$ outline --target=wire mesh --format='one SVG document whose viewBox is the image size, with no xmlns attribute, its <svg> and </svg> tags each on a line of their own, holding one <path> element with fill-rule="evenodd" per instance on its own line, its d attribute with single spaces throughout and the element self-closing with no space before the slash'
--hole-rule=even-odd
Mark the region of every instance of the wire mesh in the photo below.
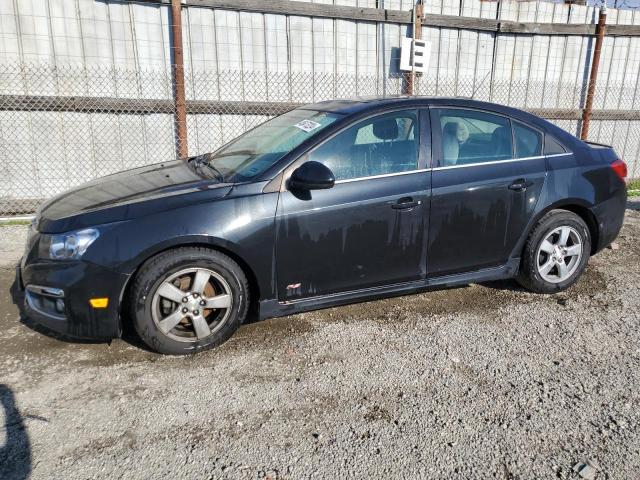
<svg viewBox="0 0 640 480">
<path fill-rule="evenodd" d="M 85 182 L 114 172 L 176 158 L 177 151 L 172 94 L 171 71 L 78 66 L 59 67 L 39 64 L 12 63 L 0 65 L 0 150 L 3 180 L 0 184 L 0 217 L 32 213 L 46 199 Z M 357 75 L 313 72 L 278 72 L 229 70 L 217 72 L 186 71 L 188 153 L 194 155 L 212 151 L 254 126 L 301 104 L 345 97 L 400 94 L 405 91 L 407 79 L 402 75 Z M 525 109 L 544 117 L 573 134 L 578 134 L 585 93 L 580 84 L 531 78 L 516 80 L 487 77 L 416 78 L 414 93 L 418 95 L 461 96 L 490 101 Z M 631 177 L 639 176 L 640 136 L 640 97 L 634 85 L 608 83 L 597 87 L 589 140 L 612 145 L 628 164 Z"/>
</svg>

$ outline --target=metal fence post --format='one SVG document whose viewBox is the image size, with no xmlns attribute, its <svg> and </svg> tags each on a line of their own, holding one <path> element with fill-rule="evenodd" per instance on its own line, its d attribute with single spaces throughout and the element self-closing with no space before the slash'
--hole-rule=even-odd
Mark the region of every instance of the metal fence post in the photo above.
<svg viewBox="0 0 640 480">
<path fill-rule="evenodd" d="M 422 28 L 423 6 L 422 2 L 423 1 L 419 0 L 414 7 L 413 12 L 413 26 L 413 40 L 421 39 Z M 416 75 L 416 71 L 410 71 L 406 76 L 406 93 L 409 95 L 414 95 Z"/>
<path fill-rule="evenodd" d="M 182 35 L 181 6 L 181 0 L 171 0 L 172 24 L 171 47 L 173 54 L 173 77 L 174 109 L 176 133 L 176 150 L 179 158 L 184 159 L 188 157 L 186 109 L 183 48 Z"/>
<path fill-rule="evenodd" d="M 586 140 L 588 136 L 590 118 L 592 111 L 599 64 L 603 40 L 606 28 L 606 18 L 607 14 L 606 4 L 600 8 L 598 23 L 596 27 L 596 38 L 588 87 L 586 99 L 582 117 L 581 139 Z"/>
</svg>

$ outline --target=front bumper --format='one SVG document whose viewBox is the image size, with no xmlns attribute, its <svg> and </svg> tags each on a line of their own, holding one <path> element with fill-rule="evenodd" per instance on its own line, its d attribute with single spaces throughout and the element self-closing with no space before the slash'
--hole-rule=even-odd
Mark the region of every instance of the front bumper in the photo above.
<svg viewBox="0 0 640 480">
<path fill-rule="evenodd" d="M 25 300 L 24 307 L 26 316 L 35 322 L 66 336 L 87 339 L 112 339 L 120 336 L 122 331 L 120 316 L 121 295 L 130 276 L 117 273 L 103 267 L 83 261 L 59 262 L 38 260 L 28 263 L 23 259 L 18 272 L 19 284 L 25 291 Z M 107 308 L 92 308 L 88 299 L 106 296 L 109 300 Z M 64 305 L 62 309 L 54 307 L 57 299 L 63 299 Z"/>
</svg>

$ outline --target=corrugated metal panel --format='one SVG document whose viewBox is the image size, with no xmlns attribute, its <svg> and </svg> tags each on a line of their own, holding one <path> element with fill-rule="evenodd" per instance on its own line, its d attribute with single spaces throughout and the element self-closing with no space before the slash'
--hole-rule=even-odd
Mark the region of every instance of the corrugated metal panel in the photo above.
<svg viewBox="0 0 640 480">
<path fill-rule="evenodd" d="M 131 14 L 131 5 L 124 3 L 109 3 L 107 12 L 109 19 L 112 47 L 113 65 L 118 65 L 123 72 L 135 72 L 138 67 L 134 36 L 134 29 Z M 115 81 L 116 95 L 120 97 L 136 97 L 140 94 L 136 74 L 126 74 L 116 78 Z"/>
<path fill-rule="evenodd" d="M 187 89 L 187 98 L 202 100 L 213 100 L 218 99 L 219 93 L 217 79 L 212 75 L 210 81 L 206 74 L 214 74 L 218 72 L 216 48 L 216 38 L 214 24 L 214 10 L 202 8 L 188 8 L 185 17 L 188 21 L 188 41 L 185 45 L 185 57 L 189 59 L 189 63 L 185 63 L 186 72 L 185 77 L 191 88 Z"/>
<path fill-rule="evenodd" d="M 242 100 L 243 90 L 237 86 L 242 84 L 242 79 L 240 73 L 242 70 L 242 64 L 240 38 L 239 13 L 229 11 L 217 10 L 215 13 L 216 46 L 219 70 L 228 72 L 224 77 L 220 79 L 220 99 L 236 101 Z"/>
<path fill-rule="evenodd" d="M 313 36 L 313 68 L 314 74 L 313 89 L 315 101 L 330 99 L 335 97 L 335 78 L 334 78 L 336 59 L 335 44 L 335 20 L 331 19 L 321 19 L 315 18 L 312 20 Z M 292 100 L 297 101 L 297 97 L 294 95 Z"/>
<path fill-rule="evenodd" d="M 188 98 L 204 99 L 255 100 L 259 99 L 307 101 L 333 97 L 337 91 L 359 93 L 355 77 L 377 73 L 381 87 L 392 94 L 402 90 L 397 69 L 400 36 L 408 35 L 410 28 L 387 24 L 378 25 L 352 21 L 234 12 L 189 6 L 184 13 L 184 37 L 187 74 Z M 86 66 L 86 73 L 83 79 L 60 68 L 50 72 L 50 81 L 34 81 L 27 74 L 23 92 L 16 93 L 170 98 L 169 8 L 165 5 L 85 0 L 10 0 L 0 5 L 1 62 L 8 63 L 21 59 L 28 63 Z M 495 78 L 532 84 L 502 92 L 500 87 L 494 88 L 493 99 L 506 94 L 518 106 L 557 106 L 560 93 L 575 85 L 583 72 L 587 53 L 585 39 L 576 38 L 497 35 Z M 466 95 L 483 86 L 489 58 L 493 57 L 493 35 L 489 33 L 430 28 L 423 35 L 432 41 L 431 64 L 434 70 L 421 80 L 426 93 Z M 426 3 L 426 14 L 476 15 L 507 20 L 549 22 L 554 21 L 591 22 L 594 8 L 539 2 L 483 2 L 479 0 L 435 1 Z M 613 62 L 611 75 L 607 64 L 601 68 L 614 92 L 608 95 L 606 106 L 615 105 L 631 86 L 620 86 L 629 73 L 625 58 L 633 55 L 628 38 L 606 39 L 604 56 Z M 315 73 L 313 86 L 292 80 L 287 90 L 268 88 L 266 77 L 246 73 L 266 71 L 288 74 L 311 71 Z M 638 13 L 609 11 L 610 22 L 626 23 L 639 22 Z M 410 9 L 414 1 L 388 0 L 382 6 L 392 9 Z M 104 74 L 94 69 L 115 67 L 121 71 L 111 82 L 104 82 Z M 201 80 L 222 70 L 239 72 L 211 82 Z M 371 1 L 341 0 L 337 4 L 371 6 Z M 339 86 L 335 82 L 334 73 L 339 75 Z"/>
<path fill-rule="evenodd" d="M 411 27 L 406 25 L 229 11 L 190 6 L 183 11 L 183 35 L 188 99 L 310 102 L 339 96 L 401 93 L 403 85 L 398 67 L 400 39 L 411 34 Z M 92 0 L 0 0 L 0 94 L 49 95 L 171 99 L 170 11 L 168 5 Z M 582 104 L 593 44 L 591 37 L 499 34 L 467 30 L 423 27 L 423 37 L 431 42 L 430 70 L 417 80 L 417 90 L 423 94 L 472 96 L 527 108 L 579 108 Z M 1 165 L 6 181 L 0 186 L 0 196 L 20 195 L 27 184 L 31 196 L 46 196 L 73 185 L 80 178 L 90 178 L 128 167 L 164 160 L 175 149 L 171 114 L 136 114 L 45 112 L 4 112 L 0 120 L 0 154 L 10 152 L 29 161 Z M 606 37 L 594 108 L 640 109 L 640 38 Z M 594 23 L 594 8 L 541 2 L 489 2 L 478 0 L 430 1 L 424 6 L 426 15 L 444 14 L 532 22 Z M 243 131 L 268 118 L 261 115 L 188 115 L 190 153 L 211 151 Z M 592 123 L 592 138 L 613 144 L 633 166 L 639 153 L 638 121 L 597 120 Z M 410 9 L 414 0 L 321 0 L 340 5 Z M 609 10 L 608 24 L 640 24 L 640 12 Z M 20 78 L 1 67 L 21 63 Z M 555 122 L 576 133 L 577 120 Z"/>
<path fill-rule="evenodd" d="M 264 20 L 262 15 L 253 13 L 240 12 L 241 38 L 241 42 L 243 65 L 243 72 L 260 72 L 255 74 L 245 75 L 244 87 L 245 99 L 259 101 L 266 97 L 266 78 L 263 73 L 266 69 Z"/>
<path fill-rule="evenodd" d="M 515 46 L 515 37 L 512 35 L 501 35 L 497 37 L 496 43 L 495 57 L 493 73 L 493 78 L 494 82 L 491 100 L 498 101 L 508 99 L 510 86 L 509 82 L 512 72 L 513 58 Z"/>
<path fill-rule="evenodd" d="M 20 48 L 18 38 L 18 23 L 13 1 L 0 2 L 0 62 L 5 63 L 10 63 L 20 60 L 21 56 Z"/>
<path fill-rule="evenodd" d="M 273 15 L 269 14 L 265 16 L 265 23 L 267 71 L 279 77 L 287 75 L 289 71 L 288 64 L 287 22 L 287 18 L 282 15 Z M 282 85 L 267 84 L 267 100 L 272 101 L 287 101 L 291 98 L 289 88 L 282 88 Z"/>
<path fill-rule="evenodd" d="M 379 82 L 382 87 L 383 92 L 395 94 L 399 93 L 401 82 L 397 77 L 399 70 L 398 70 L 400 39 L 401 29 L 399 25 L 389 24 L 378 24 L 379 44 L 379 62 L 378 66 Z"/>
<path fill-rule="evenodd" d="M 363 83 L 358 80 L 357 91 L 358 95 L 374 95 L 378 93 L 378 82 L 371 81 L 372 78 L 376 78 L 378 61 L 377 36 L 377 27 L 375 23 L 356 22 L 357 32 L 357 48 L 355 57 L 357 58 L 357 71 L 358 79 L 363 78 Z"/>
<path fill-rule="evenodd" d="M 458 77 L 456 87 L 456 94 L 462 96 L 472 96 L 475 85 L 474 79 L 477 67 L 476 60 L 478 57 L 478 50 L 480 46 L 478 39 L 478 32 L 464 30 L 459 32 L 459 45 L 458 54 L 459 68 Z"/>
<path fill-rule="evenodd" d="M 629 85 L 629 88 L 633 88 L 633 93 L 629 92 L 631 99 L 630 103 L 633 109 L 640 109 L 640 38 L 632 38 L 630 41 L 630 45 L 629 58 L 627 64 L 627 69 L 625 73 L 624 81 L 625 85 Z"/>
<path fill-rule="evenodd" d="M 539 7 L 545 7 L 541 2 L 523 2 L 520 4 L 514 4 L 517 8 L 515 16 L 518 21 L 525 22 L 531 22 L 536 21 L 537 16 Z M 548 5 L 552 7 L 554 5 Z M 545 13 L 541 12 L 543 15 Z"/>
<path fill-rule="evenodd" d="M 17 0 L 15 4 L 18 16 L 20 41 L 23 60 L 28 63 L 55 63 L 55 59 L 51 29 L 49 21 L 49 3 L 46 1 L 34 0 Z"/>
<path fill-rule="evenodd" d="M 336 20 L 336 72 L 338 75 L 336 89 L 344 95 L 357 95 L 357 83 L 355 80 L 358 72 L 358 60 L 357 23 L 352 21 Z"/>
<path fill-rule="evenodd" d="M 528 86 L 530 75 L 530 70 L 532 61 L 531 57 L 533 45 L 533 37 L 529 36 L 519 36 L 515 37 L 512 69 L 509 96 L 509 104 L 519 107 L 524 107 L 527 103 Z"/>
<path fill-rule="evenodd" d="M 490 100 L 490 89 L 493 55 L 495 40 L 495 34 L 484 32 L 479 32 L 478 37 L 478 43 L 479 43 L 476 61 L 474 87 L 475 97 L 482 100 Z"/>
<path fill-rule="evenodd" d="M 454 29 L 441 29 L 440 36 L 440 52 L 437 75 L 439 80 L 437 95 L 452 96 L 457 95 L 456 89 L 457 87 L 457 80 L 460 73 L 459 50 L 460 44 L 459 40 L 460 30 Z"/>
<path fill-rule="evenodd" d="M 142 71 L 152 71 L 157 73 L 152 77 L 142 76 L 139 81 L 140 93 L 141 98 L 171 98 L 170 59 L 170 51 L 168 39 L 170 29 L 169 14 L 169 6 L 149 6 L 142 4 L 130 4 L 133 23 L 134 39 L 137 58 L 137 67 Z"/>
<path fill-rule="evenodd" d="M 312 73 L 314 70 L 314 42 L 313 23 L 311 18 L 291 16 L 289 18 L 290 40 L 290 54 L 292 98 L 304 102 L 312 102 L 314 97 L 313 85 L 304 84 L 299 80 L 301 77 L 300 73 Z"/>
</svg>

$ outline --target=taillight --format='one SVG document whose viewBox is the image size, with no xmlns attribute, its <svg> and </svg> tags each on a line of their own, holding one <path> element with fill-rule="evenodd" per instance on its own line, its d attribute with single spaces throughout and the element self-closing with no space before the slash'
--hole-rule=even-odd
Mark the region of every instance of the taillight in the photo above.
<svg viewBox="0 0 640 480">
<path fill-rule="evenodd" d="M 616 174 L 618 176 L 622 179 L 624 180 L 627 176 L 627 166 L 624 161 L 623 161 L 619 159 L 611 163 L 611 167 Z"/>
</svg>

